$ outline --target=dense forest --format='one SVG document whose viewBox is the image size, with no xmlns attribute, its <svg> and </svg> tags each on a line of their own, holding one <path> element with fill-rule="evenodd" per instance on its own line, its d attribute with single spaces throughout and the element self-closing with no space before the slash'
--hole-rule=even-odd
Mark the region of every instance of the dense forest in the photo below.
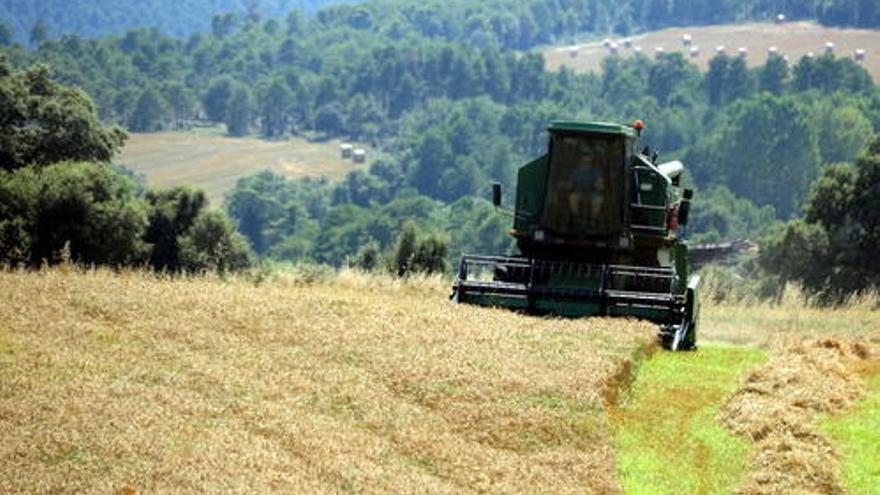
<svg viewBox="0 0 880 495">
<path fill-rule="evenodd" d="M 739 56 L 717 55 L 704 74 L 679 54 L 606 59 L 601 73 L 580 75 L 568 71 L 546 72 L 542 56 L 526 49 L 568 37 L 613 32 L 623 33 L 665 26 L 767 17 L 776 11 L 842 25 L 876 25 L 877 9 L 869 2 L 708 2 L 628 1 L 613 6 L 593 0 L 460 2 L 377 0 L 366 4 L 329 6 L 309 18 L 294 10 L 282 18 L 233 13 L 214 16 L 209 30 L 180 39 L 153 29 L 134 29 L 122 35 L 89 40 L 75 35 L 40 39 L 34 49 L 7 44 L 4 53 L 18 69 L 46 63 L 60 83 L 81 87 L 95 99 L 99 119 L 140 132 L 184 128 L 196 121 L 222 122 L 233 137 L 255 133 L 272 140 L 300 134 L 312 139 L 339 137 L 368 142 L 386 151 L 386 157 L 338 182 L 310 179 L 291 180 L 266 171 L 240 181 L 223 205 L 259 256 L 282 260 L 311 260 L 338 266 L 349 262 L 371 267 L 383 255 L 387 261 L 403 246 L 451 260 L 463 251 L 502 252 L 510 248 L 505 218 L 497 216 L 485 198 L 491 180 L 511 188 L 516 168 L 544 147 L 543 127 L 553 118 L 583 118 L 629 122 L 639 117 L 649 122 L 644 141 L 667 158 L 683 158 L 698 192 L 688 236 L 700 242 L 783 234 L 779 223 L 801 216 L 814 180 L 859 159 L 880 126 L 880 93 L 867 72 L 854 61 L 829 54 L 792 61 L 773 54 L 763 66 L 750 70 Z"/>
<path fill-rule="evenodd" d="M 874 0 L 625 0 L 614 2 L 595 0 L 533 0 L 517 2 L 498 0 L 475 2 L 467 0 L 431 0 L 415 3 L 408 0 L 384 0 L 368 2 L 332 0 L 146 0 L 139 2 L 123 2 L 112 0 L 0 0 L 0 20 L 9 26 L 13 40 L 38 44 L 46 36 L 59 37 L 66 34 L 94 37 L 120 33 L 136 27 L 153 27 L 176 38 L 223 27 L 230 13 L 253 19 L 281 18 L 293 9 L 310 14 L 327 5 L 363 3 L 360 9 L 321 9 L 324 22 L 338 22 L 366 28 L 381 25 L 392 32 L 399 27 L 414 26 L 421 35 L 459 42 L 483 44 L 492 38 L 502 41 L 504 47 L 521 49 L 584 33 L 614 33 L 623 35 L 665 27 L 736 22 L 747 20 L 766 20 L 782 13 L 793 19 L 815 19 L 828 26 L 880 27 L 880 8 Z"/>
<path fill-rule="evenodd" d="M 294 9 L 307 13 L 312 13 L 325 6 L 341 2 L 345 0 L 144 0 L 137 2 L 110 0 L 0 0 L 0 21 L 4 21 L 11 31 L 11 38 L 21 43 L 39 44 L 43 39 L 71 34 L 89 37 L 95 37 L 123 33 L 127 30 L 139 27 L 154 27 L 172 36 L 185 37 L 193 33 L 211 30 L 215 15 L 219 19 L 230 13 L 254 17 L 279 17 Z"/>
</svg>

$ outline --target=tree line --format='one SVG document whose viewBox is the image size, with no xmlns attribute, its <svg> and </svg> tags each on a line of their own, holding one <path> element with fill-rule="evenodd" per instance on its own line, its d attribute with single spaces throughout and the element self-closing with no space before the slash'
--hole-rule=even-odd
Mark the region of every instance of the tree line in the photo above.
<svg viewBox="0 0 880 495">
<path fill-rule="evenodd" d="M 814 19 L 826 25 L 870 28 L 880 26 L 880 9 L 873 0 L 673 0 L 622 0 L 612 4 L 596 0 L 492 0 L 475 3 L 467 0 L 430 0 L 416 3 L 409 0 L 375 0 L 352 6 L 336 6 L 338 0 L 149 0 L 139 2 L 120 2 L 109 0 L 44 0 L 40 2 L 0 2 L 0 19 L 5 26 L 6 40 L 38 44 L 48 38 L 71 34 L 94 37 L 118 34 L 136 27 L 151 26 L 180 39 L 205 31 L 226 32 L 245 22 L 280 19 L 295 9 L 306 14 L 315 14 L 322 25 L 347 25 L 358 29 L 382 31 L 397 36 L 411 31 L 426 36 L 483 46 L 494 43 L 502 48 L 525 50 L 541 44 L 553 43 L 587 32 L 627 35 L 671 26 L 715 24 L 753 20 L 770 20 L 780 13 L 792 19 Z"/>
<path fill-rule="evenodd" d="M 818 179 L 811 186 L 809 195 L 804 205 L 804 217 L 776 227 L 764 240 L 758 266 L 782 282 L 791 281 L 797 282 L 822 303 L 840 303 L 851 295 L 880 289 L 880 267 L 876 259 L 880 249 L 880 134 L 863 154 L 853 163 L 840 163 L 825 168 Z"/>
<path fill-rule="evenodd" d="M 147 0 L 136 2 L 109 0 L 55 0 L 25 1 L 7 0 L 0 3 L 0 20 L 4 21 L 9 34 L 9 42 L 38 44 L 51 36 L 56 38 L 68 34 L 90 37 L 98 37 L 122 33 L 129 29 L 145 26 L 151 26 L 176 37 L 185 37 L 197 32 L 210 30 L 215 25 L 222 25 L 227 15 L 243 18 L 261 18 L 282 17 L 292 10 L 297 9 L 310 14 L 322 7 L 338 2 L 333 0 Z"/>
<path fill-rule="evenodd" d="M 185 43 L 149 30 L 129 31 L 125 36 L 92 41 L 72 37 L 45 43 L 34 53 L 12 48 L 8 53 L 19 65 L 38 60 L 50 63 L 61 81 L 82 86 L 97 99 L 102 118 L 140 132 L 179 127 L 197 117 L 224 123 L 232 136 L 255 132 L 272 139 L 295 134 L 345 138 L 370 142 L 391 152 L 395 158 L 388 172 L 430 197 L 448 202 L 475 192 L 490 178 L 510 184 L 515 165 L 542 147 L 542 128 L 550 118 L 584 117 L 628 121 L 638 117 L 649 120 L 648 140 L 668 155 L 686 157 L 699 186 L 723 186 L 761 206 L 769 203 L 783 219 L 795 214 L 820 164 L 853 159 L 877 122 L 877 90 L 867 73 L 852 60 L 827 55 L 790 62 L 773 55 L 762 68 L 748 69 L 740 56 L 716 55 L 705 75 L 680 55 L 607 59 L 602 74 L 577 75 L 565 70 L 549 74 L 540 55 L 449 42 L 411 33 L 401 40 L 389 33 L 332 23 L 322 27 L 322 15 L 308 22 L 292 15 L 283 26 L 274 21 L 254 22 L 233 30 L 195 36 Z M 783 194 L 769 194 L 786 168 L 795 172 Z M 754 119 L 762 123 L 760 147 L 753 146 L 750 135 L 757 127 L 740 125 Z M 736 172 L 740 149 L 751 157 L 748 172 Z M 339 6 L 327 12 L 354 10 L 365 6 Z M 378 176 L 360 182 L 377 183 Z M 378 191 L 375 200 L 388 199 Z"/>
<path fill-rule="evenodd" d="M 424 240 L 424 252 L 444 253 L 447 264 L 464 251 L 503 252 L 510 248 L 505 219 L 497 217 L 484 199 L 488 182 L 497 180 L 512 188 L 516 168 L 544 148 L 543 127 L 553 118 L 584 118 L 628 122 L 640 117 L 648 122 L 644 141 L 668 159 L 683 158 L 692 173 L 687 180 L 699 190 L 688 236 L 697 241 L 760 236 L 775 229 L 774 223 L 799 216 L 813 181 L 835 163 L 855 161 L 880 125 L 880 94 L 867 72 L 854 61 L 829 54 L 792 61 L 771 55 L 763 66 L 750 70 L 739 56 L 716 55 L 704 74 L 680 54 L 606 58 L 601 73 L 546 72 L 540 54 L 514 50 L 542 42 L 493 19 L 505 15 L 519 23 L 536 12 L 551 12 L 544 22 L 570 22 L 569 28 L 553 25 L 539 31 L 558 39 L 572 33 L 608 29 L 594 23 L 604 7 L 593 2 L 537 2 L 471 4 L 380 0 L 366 4 L 328 8 L 309 20 L 294 12 L 283 20 L 230 16 L 216 18 L 211 31 L 178 40 L 153 29 L 136 29 L 119 36 L 90 40 L 72 36 L 42 42 L 36 51 L 13 46 L 4 50 L 17 68 L 39 61 L 50 63 L 60 81 L 83 88 L 96 99 L 99 118 L 139 131 L 184 127 L 197 118 L 225 124 L 230 135 L 256 133 L 272 140 L 298 134 L 312 138 L 339 137 L 367 141 L 386 150 L 385 158 L 336 182 L 310 179 L 290 180 L 267 172 L 241 180 L 223 205 L 258 255 L 283 260 L 312 260 L 339 266 L 359 259 L 394 259 L 397 247 L 410 244 L 413 258 Z M 631 3 L 641 15 L 653 9 L 698 8 L 699 2 Z M 592 19 L 555 15 L 573 6 L 585 7 L 577 13 Z M 419 241 L 401 243 L 414 228 Z M 645 17 L 663 23 L 665 13 Z M 415 220 L 411 230 L 402 228 L 408 219 Z M 470 37 L 480 31 L 485 39 Z"/>
</svg>

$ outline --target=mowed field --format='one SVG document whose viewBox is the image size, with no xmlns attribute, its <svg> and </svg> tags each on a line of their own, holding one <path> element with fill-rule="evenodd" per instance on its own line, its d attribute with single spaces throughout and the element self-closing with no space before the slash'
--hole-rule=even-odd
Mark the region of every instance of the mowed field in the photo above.
<svg viewBox="0 0 880 495">
<path fill-rule="evenodd" d="M 728 54 L 736 55 L 739 48 L 743 47 L 748 49 L 747 62 L 752 67 L 765 64 L 769 49 L 775 46 L 781 55 L 787 55 L 792 65 L 809 52 L 819 55 L 824 53 L 826 41 L 834 43 L 836 56 L 851 57 L 857 49 L 866 50 L 867 56 L 863 64 L 875 81 L 880 81 L 880 31 L 872 30 L 831 28 L 808 22 L 790 22 L 785 24 L 762 23 L 675 28 L 658 31 L 632 37 L 634 47 L 640 47 L 646 55 L 653 56 L 656 48 L 661 47 L 667 52 L 682 52 L 702 69 L 706 69 L 718 46 L 725 46 Z M 564 65 L 580 72 L 601 70 L 601 62 L 609 53 L 608 49 L 602 46 L 601 41 L 590 43 L 550 48 L 543 53 L 549 70 L 557 70 Z M 692 36 L 694 45 L 701 49 L 700 56 L 691 59 L 681 40 L 686 33 Z M 634 50 L 623 48 L 621 37 L 612 40 L 620 45 L 619 55 L 626 57 L 632 56 Z"/>
<path fill-rule="evenodd" d="M 277 274 L 258 284 L 247 278 L 174 278 L 135 271 L 88 271 L 65 266 L 34 272 L 0 270 L 0 288 L 6 296 L 0 315 L 0 493 L 652 493 L 781 493 L 842 493 L 843 487 L 878 486 L 880 475 L 869 454 L 880 441 L 874 409 L 880 398 L 880 313 L 867 301 L 826 313 L 788 300 L 783 306 L 707 306 L 703 314 L 702 350 L 692 354 L 657 351 L 654 325 L 633 320 L 536 318 L 494 309 L 452 305 L 448 302 L 449 281 L 438 278 L 401 280 L 348 272 L 311 282 L 290 273 Z"/>
<path fill-rule="evenodd" d="M 167 132 L 140 134 L 132 133 L 116 161 L 145 176 L 149 185 L 161 187 L 184 185 L 197 186 L 205 190 L 213 205 L 219 205 L 225 192 L 231 189 L 240 178 L 258 171 L 268 169 L 290 177 L 323 176 L 333 179 L 342 179 L 348 171 L 355 169 L 358 165 L 341 157 L 338 140 L 314 142 L 299 138 L 271 141 L 251 137 L 235 138 L 213 132 Z"/>
</svg>

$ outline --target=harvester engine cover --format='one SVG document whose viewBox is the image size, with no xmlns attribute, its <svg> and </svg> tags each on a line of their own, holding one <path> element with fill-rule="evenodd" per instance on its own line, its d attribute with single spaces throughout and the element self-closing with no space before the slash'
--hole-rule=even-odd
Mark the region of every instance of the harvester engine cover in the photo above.
<svg viewBox="0 0 880 495">
<path fill-rule="evenodd" d="M 594 316 L 633 317 L 657 322 L 664 345 L 673 350 L 694 350 L 699 311 L 698 298 L 699 276 L 689 274 L 687 244 L 677 236 L 680 227 L 686 225 L 692 191 L 679 187 L 684 165 L 677 161 L 657 165 L 647 150 L 637 151 L 637 141 L 642 125 L 556 121 L 548 129 L 550 137 L 547 153 L 519 169 L 512 233 L 520 253 L 515 256 L 463 256 L 453 288 L 453 302 L 515 309 L 532 313 L 571 317 Z M 501 202 L 500 186 L 495 185 L 493 199 L 497 207 Z"/>
</svg>

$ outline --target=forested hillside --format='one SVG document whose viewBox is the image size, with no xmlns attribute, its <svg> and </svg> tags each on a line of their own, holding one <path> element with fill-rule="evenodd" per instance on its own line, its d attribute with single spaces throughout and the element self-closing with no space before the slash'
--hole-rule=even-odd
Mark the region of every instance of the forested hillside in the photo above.
<svg viewBox="0 0 880 495">
<path fill-rule="evenodd" d="M 228 21 L 225 15 L 231 13 L 238 15 L 254 17 L 280 17 L 295 9 L 311 13 L 324 6 L 345 1 L 341 0 L 148 0 L 136 1 L 100 0 L 0 0 L 0 21 L 6 23 L 11 30 L 12 38 L 21 43 L 38 43 L 46 38 L 72 34 L 91 37 L 119 34 L 136 27 L 154 27 L 172 36 L 183 37 L 196 32 L 207 31 Z"/>
<path fill-rule="evenodd" d="M 505 0 L 474 2 L 467 0 L 431 0 L 415 4 L 405 0 L 380 0 L 366 3 L 362 9 L 324 10 L 325 19 L 364 26 L 376 23 L 381 19 L 399 23 L 416 23 L 421 34 L 450 40 L 483 43 L 490 38 L 500 39 L 507 48 L 523 48 L 586 32 L 627 34 L 664 27 L 768 19 L 780 13 L 793 18 L 812 18 L 828 25 L 842 26 L 875 27 L 880 25 L 880 7 L 872 0 L 757 0 L 735 1 L 687 0 L 627 0 L 611 3 L 598 0 L 532 0 L 512 3 Z M 83 1 L 41 0 L 1 0 L 0 5 L 0 20 L 7 24 L 18 41 L 39 43 L 44 37 L 71 34 L 98 36 L 121 33 L 127 29 L 138 27 L 154 27 L 171 36 L 180 37 L 212 29 L 221 29 L 231 20 L 222 14 L 232 13 L 253 18 L 278 18 L 295 9 L 308 14 L 328 5 L 342 3 L 363 3 L 352 0 L 150 0 L 135 2 L 105 0 Z"/>
<path fill-rule="evenodd" d="M 876 14 L 872 5 L 853 6 L 845 2 L 800 3 L 756 2 L 722 3 L 626 1 L 612 12 L 606 3 L 593 1 L 493 0 L 488 2 L 377 0 L 360 5 L 328 7 L 309 19 L 294 11 L 282 20 L 235 14 L 216 18 L 211 30 L 178 40 L 152 28 L 94 40 L 73 36 L 43 41 L 35 51 L 13 46 L 3 50 L 16 67 L 48 63 L 61 82 L 80 86 L 96 99 L 101 118 L 139 132 L 186 128 L 198 120 L 224 124 L 230 136 L 257 134 L 274 140 L 297 134 L 311 139 L 340 138 L 367 142 L 385 151 L 387 157 L 338 181 L 289 179 L 266 172 L 240 181 L 224 205 L 259 255 L 286 260 L 311 260 L 337 265 L 349 262 L 373 265 L 379 255 L 410 244 L 451 259 L 463 251 L 499 252 L 507 250 L 506 223 L 484 199 L 487 185 L 494 180 L 512 187 L 515 169 L 544 147 L 543 128 L 550 119 L 579 118 L 628 122 L 640 117 L 648 123 L 644 142 L 666 159 L 684 158 L 692 174 L 688 179 L 699 191 L 688 235 L 698 241 L 764 236 L 775 222 L 798 217 L 811 185 L 827 164 L 855 161 L 880 126 L 880 92 L 865 70 L 853 60 L 828 54 L 794 60 L 771 55 L 764 65 L 750 69 L 740 57 L 718 54 L 703 73 L 677 52 L 654 57 L 607 58 L 600 73 L 547 72 L 541 54 L 523 49 L 572 36 L 589 36 L 671 25 L 768 16 L 779 11 L 845 24 L 864 24 Z M 830 14 L 843 7 L 859 17 L 836 18 Z"/>
</svg>

